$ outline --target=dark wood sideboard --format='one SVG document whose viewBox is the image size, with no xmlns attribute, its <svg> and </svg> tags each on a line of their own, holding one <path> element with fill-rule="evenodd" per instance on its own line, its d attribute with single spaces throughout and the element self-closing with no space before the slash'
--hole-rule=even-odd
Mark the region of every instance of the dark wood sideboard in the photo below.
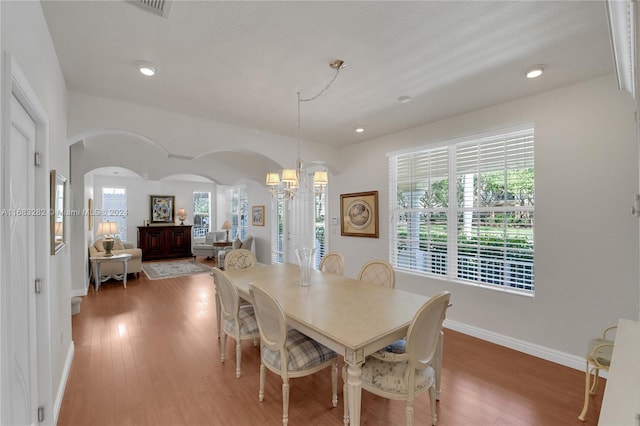
<svg viewBox="0 0 640 426">
<path fill-rule="evenodd" d="M 193 257 L 191 250 L 191 225 L 180 225 L 176 226 L 138 226 L 138 246 L 142 251 L 142 261 L 165 259 L 185 257 Z"/>
</svg>

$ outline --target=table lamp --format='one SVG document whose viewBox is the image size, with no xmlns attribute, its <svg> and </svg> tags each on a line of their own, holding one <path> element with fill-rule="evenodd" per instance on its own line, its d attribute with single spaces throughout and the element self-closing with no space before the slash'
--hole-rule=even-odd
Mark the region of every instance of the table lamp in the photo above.
<svg viewBox="0 0 640 426">
<path fill-rule="evenodd" d="M 180 225 L 184 225 L 184 221 L 186 218 L 186 212 L 184 208 L 180 208 L 178 212 L 178 217 L 181 221 Z"/>
<path fill-rule="evenodd" d="M 225 221 L 222 226 L 221 229 L 226 230 L 226 240 L 228 243 L 229 239 L 229 231 L 232 227 L 231 223 L 229 221 Z"/>
<path fill-rule="evenodd" d="M 111 251 L 113 248 L 114 242 L 113 235 L 119 234 L 119 230 L 116 222 L 101 222 L 98 228 L 97 235 L 104 235 L 105 237 L 103 240 L 103 246 L 105 249 L 105 257 L 110 257 L 114 255 Z"/>
</svg>

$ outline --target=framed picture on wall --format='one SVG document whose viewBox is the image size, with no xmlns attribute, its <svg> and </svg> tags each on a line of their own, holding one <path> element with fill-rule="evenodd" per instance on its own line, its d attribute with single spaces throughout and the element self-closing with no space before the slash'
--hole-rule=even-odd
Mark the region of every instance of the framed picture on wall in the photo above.
<svg viewBox="0 0 640 426">
<path fill-rule="evenodd" d="M 174 223 L 175 211 L 175 196 L 159 195 L 150 195 L 150 223 L 154 224 L 163 223 Z"/>
<path fill-rule="evenodd" d="M 264 205 L 260 205 L 258 206 L 252 206 L 252 225 L 257 226 L 264 226 L 265 207 Z"/>
<path fill-rule="evenodd" d="M 347 236 L 379 238 L 378 219 L 378 191 L 365 192 L 345 194 L 341 194 L 341 236 Z"/>
</svg>

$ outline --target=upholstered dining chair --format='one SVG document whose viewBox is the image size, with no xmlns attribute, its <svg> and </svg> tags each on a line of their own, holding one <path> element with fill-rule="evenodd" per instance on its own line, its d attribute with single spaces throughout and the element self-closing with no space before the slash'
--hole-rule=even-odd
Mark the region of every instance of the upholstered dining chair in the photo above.
<svg viewBox="0 0 640 426">
<path fill-rule="evenodd" d="M 233 337 L 236 342 L 236 377 L 240 378 L 241 372 L 241 340 L 253 339 L 255 347 L 257 344 L 257 339 L 260 335 L 253 306 L 251 304 L 241 305 L 239 296 L 235 288 L 227 276 L 226 273 L 218 268 L 213 268 L 214 281 L 216 286 L 216 290 L 219 295 L 223 322 L 222 326 L 221 347 L 221 362 L 225 362 L 225 356 L 227 336 Z"/>
<path fill-rule="evenodd" d="M 337 354 L 328 348 L 296 330 L 288 327 L 284 312 L 278 302 L 269 293 L 251 283 L 250 289 L 260 332 L 261 344 L 261 355 L 259 399 L 262 403 L 264 399 L 265 377 L 266 368 L 282 377 L 283 426 L 288 424 L 289 397 L 289 379 L 307 376 L 326 368 L 331 368 L 332 386 L 332 406 L 337 407 Z"/>
<path fill-rule="evenodd" d="M 224 261 L 224 269 L 228 271 L 229 270 L 245 269 L 251 267 L 255 267 L 257 264 L 257 259 L 255 254 L 249 250 L 245 249 L 237 249 L 229 251 L 225 256 Z"/>
<path fill-rule="evenodd" d="M 394 288 L 395 284 L 395 273 L 391 264 L 383 260 L 373 260 L 364 264 L 361 269 L 358 276 L 358 280 L 377 284 L 389 288 Z"/>
<path fill-rule="evenodd" d="M 325 254 L 320 263 L 318 269 L 323 272 L 332 273 L 338 275 L 343 275 L 344 267 L 344 257 L 341 253 L 332 252 Z"/>
<path fill-rule="evenodd" d="M 413 401 L 416 396 L 427 391 L 429 395 L 431 416 L 431 424 L 435 426 L 437 421 L 436 404 L 436 381 L 434 369 L 432 365 L 438 352 L 438 345 L 447 308 L 448 308 L 451 294 L 447 292 L 442 292 L 428 300 L 415 314 L 407 333 L 405 352 L 396 354 L 384 353 L 384 358 L 377 356 L 367 356 L 362 367 L 361 381 L 363 389 L 379 396 L 390 399 L 406 401 L 406 425 L 411 426 L 413 422 Z M 349 415 L 348 408 L 348 377 L 345 365 L 343 369 L 344 393 L 344 423 L 348 424 Z"/>
<path fill-rule="evenodd" d="M 617 326 L 612 326 L 605 329 L 601 337 L 595 338 L 590 340 L 587 353 L 585 357 L 586 363 L 585 398 L 582 411 L 579 416 L 579 420 L 584 421 L 588 410 L 589 402 L 589 397 L 595 393 L 600 370 L 609 371 L 615 338 L 610 338 Z M 593 381 L 591 378 L 593 375 Z"/>
</svg>

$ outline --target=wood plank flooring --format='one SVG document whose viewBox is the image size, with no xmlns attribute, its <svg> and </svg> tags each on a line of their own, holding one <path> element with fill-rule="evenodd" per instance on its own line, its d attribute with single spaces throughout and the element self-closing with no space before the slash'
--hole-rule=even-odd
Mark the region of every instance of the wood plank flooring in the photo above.
<svg viewBox="0 0 640 426">
<path fill-rule="evenodd" d="M 107 282 L 97 294 L 91 289 L 81 305 L 81 313 L 71 318 L 75 353 L 58 420 L 58 425 L 281 425 L 281 379 L 267 371 L 266 400 L 258 402 L 259 350 L 249 341 L 242 342 L 242 377 L 235 378 L 235 343 L 229 338 L 224 364 L 220 362 L 220 345 L 216 333 L 215 302 L 211 276 L 207 274 L 151 281 L 142 272 L 139 278 L 129 278 L 126 291 L 119 281 Z M 584 373 L 539 359 L 446 329 L 445 340 L 441 399 L 438 403 L 438 426 L 490 425 L 502 426 L 535 425 L 596 425 L 604 388 L 604 379 L 592 400 L 586 423 L 577 420 L 583 401 Z M 330 374 L 328 370 L 309 377 L 291 380 L 289 416 L 291 425 L 342 425 L 342 380 L 339 384 L 339 406 L 331 408 Z M 404 402 L 385 400 L 363 391 L 361 424 L 366 425 L 403 425 L 405 421 Z M 428 398 L 423 394 L 414 404 L 414 425 L 430 424 Z"/>
</svg>

